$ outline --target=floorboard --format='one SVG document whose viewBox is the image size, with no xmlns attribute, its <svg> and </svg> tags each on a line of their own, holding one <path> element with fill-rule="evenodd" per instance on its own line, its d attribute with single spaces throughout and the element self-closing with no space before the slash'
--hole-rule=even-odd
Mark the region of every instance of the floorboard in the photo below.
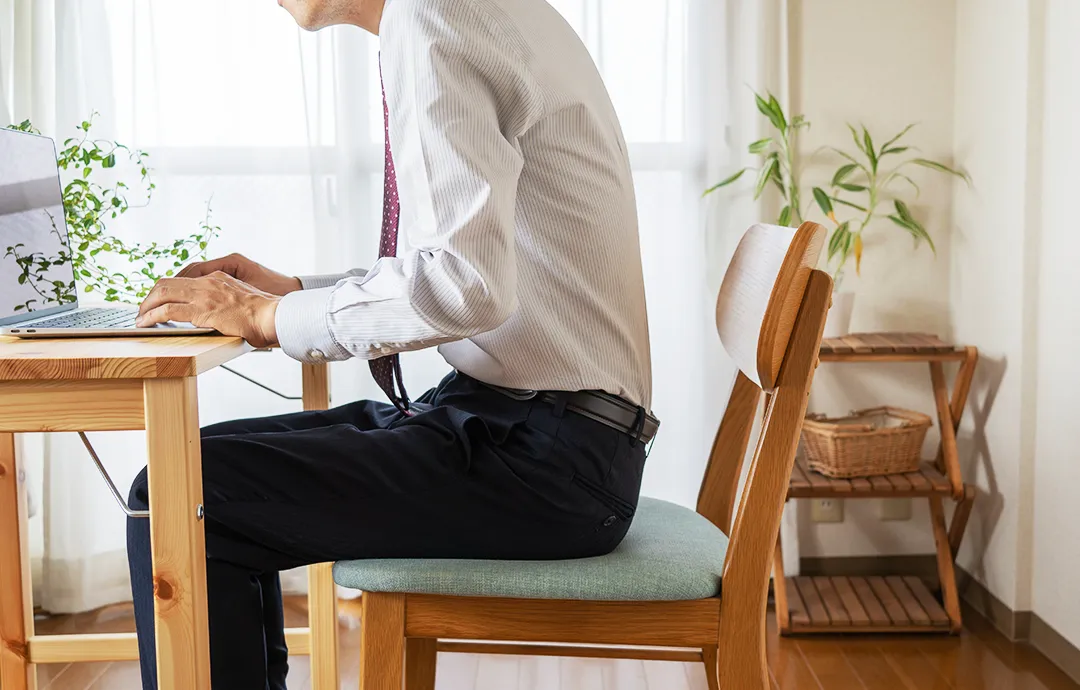
<svg viewBox="0 0 1080 690">
<path fill-rule="evenodd" d="M 779 637 L 771 613 L 768 626 L 767 651 L 773 690 L 1080 690 L 1065 674 L 1029 646 L 1012 644 L 973 612 L 965 611 L 965 629 L 959 637 L 940 635 L 811 636 Z M 436 690 L 707 690 L 703 665 L 648 661 L 457 654 L 442 654 L 438 657 Z M 140 690 L 138 664 L 129 662 L 99 662 L 38 667 L 39 690 Z M 37 629 L 40 634 L 133 631 L 130 606 L 114 606 L 87 614 L 38 618 Z M 359 627 L 355 624 L 340 627 L 341 688 L 352 690 L 358 685 Z M 289 690 L 310 690 L 309 663 L 304 656 L 290 661 Z M 290 598 L 286 604 L 286 625 L 306 625 L 305 600 Z"/>
</svg>

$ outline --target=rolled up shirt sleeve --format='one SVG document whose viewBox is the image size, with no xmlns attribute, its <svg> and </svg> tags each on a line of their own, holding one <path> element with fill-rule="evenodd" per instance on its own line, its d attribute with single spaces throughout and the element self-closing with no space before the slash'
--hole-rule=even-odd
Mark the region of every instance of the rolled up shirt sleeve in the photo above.
<svg viewBox="0 0 1080 690">
<path fill-rule="evenodd" d="M 492 331 L 508 319 L 517 307 L 517 275 L 514 226 L 517 186 L 524 163 L 516 140 L 543 111 L 540 91 L 513 41 L 501 33 L 498 23 L 472 3 L 454 3 L 450 12 L 444 0 L 414 0 L 405 7 L 389 3 L 382 24 L 382 66 L 390 118 L 390 135 L 402 212 L 399 236 L 411 247 L 400 256 L 381 258 L 364 274 L 300 278 L 305 289 L 285 296 L 279 305 L 276 326 L 283 351 L 301 361 L 339 360 L 352 356 L 368 360 L 397 352 L 425 348 Z"/>
</svg>

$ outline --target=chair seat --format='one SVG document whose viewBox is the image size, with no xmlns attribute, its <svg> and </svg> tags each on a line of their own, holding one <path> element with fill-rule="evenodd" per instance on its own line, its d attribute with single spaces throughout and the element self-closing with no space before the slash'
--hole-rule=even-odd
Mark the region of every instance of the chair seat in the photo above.
<svg viewBox="0 0 1080 690">
<path fill-rule="evenodd" d="M 519 598 L 618 601 L 694 600 L 719 595 L 722 569 L 729 538 L 703 516 L 683 506 L 642 496 L 632 525 L 623 541 L 610 555 L 572 560 L 535 561 L 440 559 L 373 559 L 337 562 L 332 568 L 338 585 L 363 591 Z"/>
</svg>

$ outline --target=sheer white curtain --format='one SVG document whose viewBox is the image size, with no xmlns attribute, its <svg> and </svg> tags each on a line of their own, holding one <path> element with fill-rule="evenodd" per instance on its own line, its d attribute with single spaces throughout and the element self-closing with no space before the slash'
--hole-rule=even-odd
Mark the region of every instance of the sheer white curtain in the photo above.
<svg viewBox="0 0 1080 690">
<path fill-rule="evenodd" d="M 376 257 L 382 178 L 382 130 L 377 65 L 378 40 L 356 29 L 340 28 L 313 35 L 299 32 L 287 14 L 268 3 L 233 0 L 0 0 L 0 78 L 11 117 L 33 116 L 43 129 L 61 139 L 92 110 L 100 113 L 100 134 L 148 150 L 158 188 L 150 205 L 111 227 L 125 239 L 170 239 L 194 232 L 209 203 L 222 232 L 209 249 L 213 255 L 239 251 L 287 273 L 331 272 L 370 264 Z M 732 381 L 732 370 L 717 341 L 712 318 L 715 291 L 740 230 L 757 215 L 752 204 L 734 197 L 703 202 L 699 196 L 708 179 L 740 160 L 741 143 L 756 124 L 745 86 L 760 86 L 763 64 L 758 37 L 764 19 L 759 3 L 744 0 L 552 0 L 587 43 L 604 77 L 626 130 L 637 187 L 654 363 L 654 409 L 663 424 L 646 469 L 644 492 L 692 506 L 713 433 Z M 39 604 L 52 611 L 83 610 L 127 598 L 123 521 L 75 439 L 57 433 L 40 442 L 29 439 L 23 452 L 38 463 L 34 489 L 43 507 Z M 227 373 L 215 370 L 200 379 L 202 422 L 283 412 L 300 408 Z M 92 439 L 122 486 L 146 461 L 142 434 L 97 434 Z M 253 353 L 236 364 L 237 369 L 288 394 L 299 395 L 299 366 L 279 354 Z M 334 364 L 332 393 L 336 403 L 379 394 L 362 361 Z M 445 363 L 433 351 L 407 354 L 403 364 L 409 390 L 423 391 L 446 372 Z M 23 40 L 15 25 L 35 28 L 31 46 Z M 33 89 L 24 81 L 38 73 Z"/>
</svg>

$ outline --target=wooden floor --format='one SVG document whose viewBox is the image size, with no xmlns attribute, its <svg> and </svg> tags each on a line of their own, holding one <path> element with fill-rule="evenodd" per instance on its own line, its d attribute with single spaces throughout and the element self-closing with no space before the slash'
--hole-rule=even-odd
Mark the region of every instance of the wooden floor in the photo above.
<svg viewBox="0 0 1080 690">
<path fill-rule="evenodd" d="M 1010 643 L 974 614 L 966 611 L 965 630 L 958 638 L 939 635 L 905 636 L 779 638 L 771 616 L 768 649 L 775 690 L 1080 690 L 1056 667 L 1032 649 Z M 437 690 L 707 690 L 701 664 L 457 654 L 439 655 Z M 40 666 L 38 673 L 40 690 L 140 690 L 137 664 L 130 662 Z M 91 614 L 38 620 L 39 633 L 116 632 L 134 629 L 129 607 L 117 606 Z M 357 688 L 359 630 L 354 626 L 341 628 L 341 688 Z M 309 690 L 308 659 L 299 656 L 291 662 L 289 690 Z M 302 599 L 287 604 L 287 625 L 305 625 Z"/>
</svg>

